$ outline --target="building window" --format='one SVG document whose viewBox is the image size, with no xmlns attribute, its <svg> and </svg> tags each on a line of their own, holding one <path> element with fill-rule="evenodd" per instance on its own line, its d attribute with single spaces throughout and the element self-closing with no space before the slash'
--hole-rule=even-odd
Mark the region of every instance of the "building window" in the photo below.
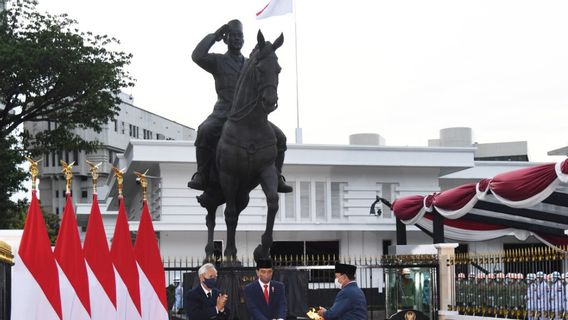
<svg viewBox="0 0 568 320">
<path fill-rule="evenodd" d="M 56 207 L 56 213 L 58 216 L 60 212 L 59 207 Z"/>
<path fill-rule="evenodd" d="M 57 165 L 56 162 L 56 157 L 55 152 L 52 152 L 51 155 L 52 162 L 52 166 L 56 166 Z"/>
<path fill-rule="evenodd" d="M 113 151 L 112 150 L 108 150 L 108 162 L 112 164 L 114 159 Z"/>
<path fill-rule="evenodd" d="M 311 183 L 306 181 L 301 181 L 300 184 L 300 208 L 301 218 L 304 219 L 308 219 L 311 217 L 311 213 L 310 196 L 311 191 L 310 189 Z"/>
<path fill-rule="evenodd" d="M 135 138 L 139 138 L 139 128 L 137 126 L 130 124 L 129 125 L 129 136 Z"/>
<path fill-rule="evenodd" d="M 55 190 L 55 197 L 58 198 L 59 196 L 59 190 Z"/>
<path fill-rule="evenodd" d="M 70 163 L 69 158 L 69 152 L 67 151 L 65 151 L 65 162 L 69 164 Z"/>
<path fill-rule="evenodd" d="M 340 218 L 341 215 L 343 190 L 345 183 L 343 182 L 331 182 L 331 214 L 332 218 Z"/>
<path fill-rule="evenodd" d="M 296 215 L 295 213 L 296 209 L 296 188 L 294 188 L 294 190 L 290 193 L 288 193 L 284 194 L 285 200 L 285 218 L 289 218 L 294 219 Z M 289 185 L 294 186 L 296 182 L 292 181 L 287 182 Z"/>
<path fill-rule="evenodd" d="M 122 120 L 121 125 L 121 133 L 124 134 L 125 134 L 125 124 Z"/>
<path fill-rule="evenodd" d="M 152 139 L 152 132 L 149 130 L 143 129 L 143 139 Z"/>
<path fill-rule="evenodd" d="M 327 200 L 326 183 L 324 182 L 315 182 L 315 202 L 316 218 L 319 220 L 325 220 L 326 216 L 326 198 Z"/>
<path fill-rule="evenodd" d="M 117 120 L 113 120 L 114 126 L 114 131 L 117 132 L 118 132 L 118 124 Z"/>
<path fill-rule="evenodd" d="M 49 153 L 47 153 L 45 154 L 44 167 L 49 167 Z"/>
<path fill-rule="evenodd" d="M 88 190 L 85 189 L 81 191 L 81 196 L 84 200 L 85 199 L 88 197 Z"/>
<path fill-rule="evenodd" d="M 73 160 L 77 163 L 79 163 L 79 152 L 77 150 L 73 150 Z"/>
</svg>

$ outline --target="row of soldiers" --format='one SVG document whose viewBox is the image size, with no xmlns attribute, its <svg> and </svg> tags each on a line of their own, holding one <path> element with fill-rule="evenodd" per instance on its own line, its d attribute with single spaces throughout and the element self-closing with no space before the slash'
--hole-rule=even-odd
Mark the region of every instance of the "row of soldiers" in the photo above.
<svg viewBox="0 0 568 320">
<path fill-rule="evenodd" d="M 556 271 L 549 274 L 539 271 L 540 272 L 527 274 L 526 279 L 522 273 L 510 273 L 506 274 L 499 272 L 486 274 L 482 273 L 470 273 L 467 279 L 463 273 L 457 274 L 456 287 L 456 310 L 462 314 L 484 316 L 493 316 L 509 318 L 537 320 L 550 319 L 568 319 L 568 273 L 562 274 Z"/>
</svg>

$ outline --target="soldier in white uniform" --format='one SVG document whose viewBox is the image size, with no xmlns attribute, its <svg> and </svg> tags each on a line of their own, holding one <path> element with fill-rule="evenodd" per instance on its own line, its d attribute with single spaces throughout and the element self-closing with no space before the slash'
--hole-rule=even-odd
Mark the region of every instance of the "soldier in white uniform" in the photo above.
<svg viewBox="0 0 568 320">
<path fill-rule="evenodd" d="M 536 277 L 534 273 L 528 273 L 527 276 L 527 310 L 529 320 L 535 320 L 537 312 L 537 298 L 536 300 L 538 289 L 538 283 L 535 281 Z"/>
<path fill-rule="evenodd" d="M 550 303 L 549 307 L 551 312 L 549 315 L 550 318 L 557 320 L 561 319 L 564 309 L 564 290 L 562 282 L 560 280 L 560 274 L 557 270 L 551 273 L 551 282 L 549 286 L 550 298 Z"/>
<path fill-rule="evenodd" d="M 549 315 L 549 287 L 544 274 L 542 271 L 538 271 L 536 274 L 537 291 L 536 292 L 536 301 L 537 319 L 543 320 L 548 319 Z"/>
</svg>

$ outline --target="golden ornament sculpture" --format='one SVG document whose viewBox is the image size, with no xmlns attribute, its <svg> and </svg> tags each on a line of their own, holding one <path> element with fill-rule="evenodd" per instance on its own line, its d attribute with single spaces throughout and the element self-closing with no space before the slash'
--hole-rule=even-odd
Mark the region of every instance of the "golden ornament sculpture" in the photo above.
<svg viewBox="0 0 568 320">
<path fill-rule="evenodd" d="M 86 162 L 90 167 L 89 172 L 91 173 L 93 186 L 93 194 L 97 194 L 97 182 L 99 175 L 98 171 L 100 166 L 103 163 L 101 162 L 97 164 L 96 164 L 88 160 L 86 160 Z"/>
<path fill-rule="evenodd" d="M 122 198 L 123 196 L 123 176 L 125 169 L 118 169 L 118 168 L 113 166 L 112 169 L 115 177 L 117 181 L 117 185 L 119 198 Z"/>
<path fill-rule="evenodd" d="M 39 173 L 38 164 L 43 160 L 41 159 L 37 160 L 33 160 L 33 159 L 27 156 L 25 158 L 27 159 L 30 164 L 30 171 L 32 178 L 32 190 L 35 190 L 37 185 L 36 184 L 36 180 Z"/>
<path fill-rule="evenodd" d="M 148 168 L 144 173 L 139 173 L 141 172 L 134 171 L 134 173 L 137 177 L 137 180 L 140 184 L 142 188 L 143 192 L 143 200 L 147 201 L 147 190 L 148 184 L 147 177 L 146 173 L 147 174 L 149 170 Z"/>
<path fill-rule="evenodd" d="M 69 164 L 67 164 L 64 160 L 60 160 L 60 163 L 63 168 L 62 171 L 64 173 L 66 181 L 66 193 L 71 193 L 71 182 L 73 174 L 72 172 L 72 168 L 75 164 L 75 162 L 74 161 Z"/>
</svg>

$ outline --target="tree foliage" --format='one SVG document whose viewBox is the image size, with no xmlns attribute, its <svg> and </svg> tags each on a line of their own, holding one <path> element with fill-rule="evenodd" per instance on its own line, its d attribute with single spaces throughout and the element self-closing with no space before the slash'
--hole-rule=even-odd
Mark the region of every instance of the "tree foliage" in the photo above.
<svg viewBox="0 0 568 320">
<path fill-rule="evenodd" d="M 96 141 L 86 141 L 74 133 L 73 129 L 91 129 L 98 132 L 118 114 L 120 100 L 118 96 L 121 89 L 133 85 L 133 80 L 125 69 L 130 62 L 131 54 L 108 49 L 119 44 L 118 40 L 108 36 L 79 31 L 77 22 L 66 15 L 55 15 L 39 12 L 35 0 L 14 0 L 9 2 L 7 10 L 0 12 L 0 139 L 4 144 L 0 151 L 0 202 L 20 188 L 24 177 L 17 165 L 23 161 L 23 155 L 34 155 L 61 150 L 77 150 L 94 151 L 101 145 Z M 39 122 L 54 121 L 58 126 L 51 131 L 39 132 L 33 136 L 21 129 L 24 122 Z M 9 205 L 0 203 L 0 219 L 3 207 Z"/>
</svg>

